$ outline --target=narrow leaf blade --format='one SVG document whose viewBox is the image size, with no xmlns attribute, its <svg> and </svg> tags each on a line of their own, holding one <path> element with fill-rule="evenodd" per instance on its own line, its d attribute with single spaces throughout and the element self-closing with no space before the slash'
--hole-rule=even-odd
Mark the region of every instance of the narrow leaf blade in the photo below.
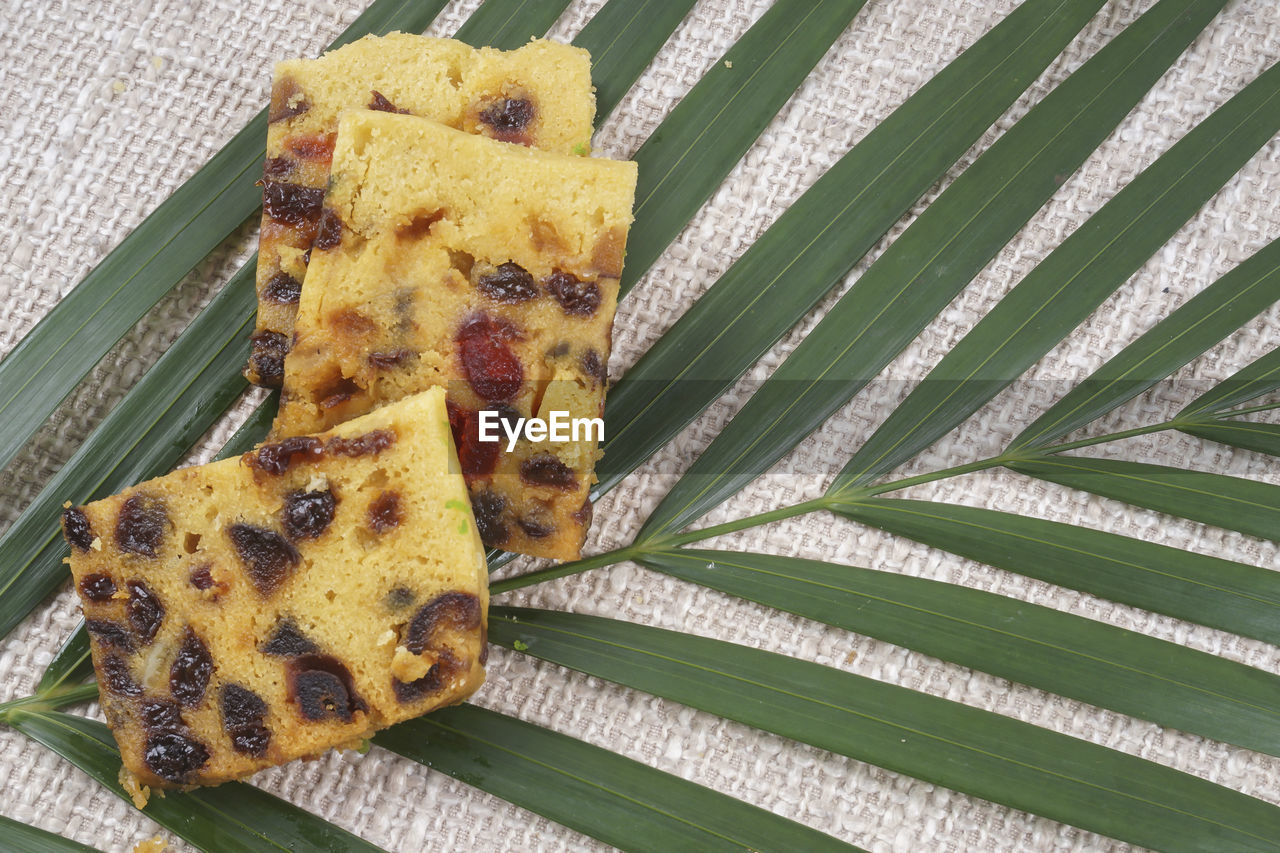
<svg viewBox="0 0 1280 853">
<path fill-rule="evenodd" d="M 1179 413 L 1179 418 L 1190 418 L 1213 413 L 1223 412 L 1280 388 L 1280 348 L 1276 348 L 1260 357 L 1193 401 Z"/>
<path fill-rule="evenodd" d="M 838 475 L 830 491 L 871 481 L 910 459 L 966 419 L 1048 352 L 1123 284 L 1280 129 L 1280 68 L 1278 64 L 1254 81 L 1187 134 L 1115 196 L 1039 264 L 961 339 L 892 413 Z M 1280 297 L 1280 244 L 1279 240 L 1257 265 L 1250 265 L 1242 275 L 1225 277 L 1153 329 L 1148 346 L 1177 367 L 1194 358 Z M 1156 373 L 1148 351 L 1141 360 L 1122 352 L 1120 366 L 1129 380 L 1150 377 L 1147 387 L 1165 374 Z M 1025 442 L 1037 445 L 1062 433 L 1055 427 L 1047 437 L 1033 425 Z M 1141 382 L 1128 381 L 1115 388 L 1129 392 Z M 1111 402 L 1115 393 L 1093 403 L 1093 407 Z M 1024 446 L 1020 436 L 1012 447 Z"/>
<path fill-rule="evenodd" d="M 1270 754 L 1280 756 L 1280 676 L 1182 646 L 1053 609 L 952 584 L 832 563 L 754 553 L 683 549 L 645 554 L 638 561 L 650 569 L 1024 684 L 1168 726 Z"/>
<path fill-rule="evenodd" d="M 6 849 L 13 853 L 96 853 L 96 849 L 63 837 L 0 815 L 0 838 L 3 838 Z"/>
<path fill-rule="evenodd" d="M 1205 439 L 1240 448 L 1276 456 L 1280 456 L 1280 424 L 1223 419 L 1179 427 L 1181 431 Z"/>
<path fill-rule="evenodd" d="M 608 394 L 605 416 L 609 435 L 593 492 L 596 497 L 608 491 L 701 413 L 833 287 L 873 245 L 1018 96 L 1097 11 L 1103 0 L 1035 0 L 1025 3 L 941 71 L 833 166 L 652 346 Z"/>
<path fill-rule="evenodd" d="M 1280 645 L 1280 573 L 1260 568 L 1098 530 L 980 508 L 904 499 L 860 499 L 840 505 L 839 515 L 1008 571 L 1137 607 Z"/>
<path fill-rule="evenodd" d="M 568 4 L 568 0 L 487 0 L 462 24 L 453 37 L 474 46 L 489 46 L 503 50 L 515 49 L 528 42 L 530 38 L 542 35 L 554 24 Z"/>
<path fill-rule="evenodd" d="M 1023 474 L 1166 513 L 1237 531 L 1262 538 L 1280 541 L 1280 486 L 1217 474 L 1144 463 L 1063 455 L 1009 463 L 1008 467 Z"/>
<path fill-rule="evenodd" d="M 974 708 L 800 660 L 715 640 L 579 614 L 506 607 L 491 611 L 491 639 L 506 646 L 520 640 L 534 656 L 869 763 L 1136 844 L 1167 850 L 1280 850 L 1280 808 L 1148 761 Z"/>
<path fill-rule="evenodd" d="M 698 82 L 633 156 L 639 167 L 634 223 L 629 236 L 620 293 L 625 295 L 645 273 L 734 166 L 864 5 L 867 0 L 777 0 Z"/>
<path fill-rule="evenodd" d="M 189 793 L 167 792 L 164 797 L 153 796 L 147 804 L 146 816 L 197 847 L 235 853 L 260 853 L 263 849 L 376 852 L 381 849 L 310 813 L 247 784 L 234 782 L 215 787 L 199 789 Z M 99 722 L 60 712 L 13 713 L 10 725 L 66 758 L 126 803 L 132 801 L 117 779 L 121 758 L 107 727 Z"/>
<path fill-rule="evenodd" d="M 386 730 L 375 738 L 374 743 L 623 850 L 659 853 L 677 849 L 742 851 L 759 850 L 857 850 L 834 838 L 735 799 L 603 749 L 523 721 L 471 705 L 443 709 Z"/>
<path fill-rule="evenodd" d="M 859 391 L 947 305 L 1056 190 L 1063 175 L 1070 174 L 1115 127 L 1225 3 L 1221 0 L 1162 0 L 1056 88 L 974 162 L 860 278 L 761 387 L 666 496 L 642 530 L 638 542 L 683 528 L 764 472 Z"/>
</svg>

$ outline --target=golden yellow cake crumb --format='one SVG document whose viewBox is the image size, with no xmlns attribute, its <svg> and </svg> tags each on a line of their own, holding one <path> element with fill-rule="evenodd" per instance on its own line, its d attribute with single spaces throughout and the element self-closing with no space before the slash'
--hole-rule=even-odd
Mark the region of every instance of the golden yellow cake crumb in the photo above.
<svg viewBox="0 0 1280 853">
<path fill-rule="evenodd" d="M 118 773 L 118 782 L 129 796 L 134 806 L 140 810 L 144 809 L 149 800 L 151 790 L 149 786 L 142 785 L 135 774 L 126 767 L 122 765 Z"/>
<path fill-rule="evenodd" d="M 168 848 L 168 843 L 163 836 L 157 835 L 151 838 L 139 842 L 134 846 L 133 853 L 162 853 Z"/>
</svg>

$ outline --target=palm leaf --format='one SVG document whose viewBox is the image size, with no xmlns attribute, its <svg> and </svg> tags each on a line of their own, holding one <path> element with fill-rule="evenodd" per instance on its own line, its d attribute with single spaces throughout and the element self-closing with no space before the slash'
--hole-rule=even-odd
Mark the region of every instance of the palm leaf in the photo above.
<svg viewBox="0 0 1280 853">
<path fill-rule="evenodd" d="M 858 451 L 831 485 L 832 492 L 871 481 L 911 458 L 967 418 L 1056 345 L 1147 261 L 1246 161 L 1280 129 L 1280 68 L 1278 64 L 1249 85 L 1184 137 L 1079 228 L 1002 299 L 930 372 Z M 1254 279 L 1255 266 L 1248 267 L 1242 289 L 1238 277 L 1229 277 L 1225 286 L 1237 298 L 1221 303 L 1217 291 L 1178 318 L 1190 348 L 1208 336 L 1209 342 L 1188 361 L 1280 297 L 1279 248 L 1261 261 L 1266 274 Z M 1197 311 L 1220 321 L 1206 330 Z"/>
<path fill-rule="evenodd" d="M 1269 570 L 1102 531 L 991 510 L 926 501 L 862 498 L 842 504 L 837 512 L 849 518 L 1002 569 L 1199 624 L 1280 645 L 1280 573 Z"/>
<path fill-rule="evenodd" d="M 689 424 L 830 290 L 872 246 L 1014 100 L 1094 14 L 1103 0 L 1035 0 L 1025 3 L 926 84 L 839 161 L 778 219 L 612 388 L 606 402 L 608 437 L 593 496 L 604 494 Z"/>
<path fill-rule="evenodd" d="M 1273 349 L 1238 371 L 1232 376 L 1194 400 L 1179 412 L 1179 418 L 1191 419 L 1218 414 L 1229 415 L 1232 408 L 1280 388 L 1280 349 Z"/>
<path fill-rule="evenodd" d="M 145 815 L 179 837 L 208 850 L 215 844 L 219 853 L 260 853 L 265 850 L 308 850 L 341 853 L 381 849 L 297 807 L 245 783 L 234 782 L 185 794 L 170 792 L 163 797 L 153 796 L 147 804 Z M 58 711 L 12 713 L 8 724 L 66 758 L 123 801 L 132 802 L 117 779 L 121 759 L 107 727 L 100 723 Z"/>
<path fill-rule="evenodd" d="M 1165 850 L 1280 850 L 1280 808 L 1162 766 L 974 708 L 792 658 L 729 643 L 602 618 L 552 611 L 499 607 L 491 610 L 491 641 L 510 647 L 518 640 L 531 655 L 878 766 L 1138 844 Z"/>
<path fill-rule="evenodd" d="M 1162 512 L 1280 542 L 1280 486 L 1213 473 L 1192 471 L 1182 468 L 1119 460 L 1059 456 L 1006 463 L 1007 467 L 1024 474 Z"/>
<path fill-rule="evenodd" d="M 552 26 L 568 4 L 568 0 L 487 0 L 456 31 L 454 38 L 475 46 L 487 45 L 500 49 L 515 49 L 528 41 L 531 34 L 543 34 Z"/>
<path fill-rule="evenodd" d="M 96 849 L 35 827 L 24 824 L 0 815 L 0 837 L 3 837 L 7 848 L 12 853 L 95 853 Z"/>
<path fill-rule="evenodd" d="M 1280 424 L 1219 419 L 1211 422 L 1180 426 L 1180 431 L 1205 439 L 1257 452 L 1280 456 Z"/>
<path fill-rule="evenodd" d="M 6 464 L 88 372 L 152 306 L 261 205 L 261 194 L 254 184 L 261 174 L 267 119 L 265 108 L 198 172 L 185 182 L 74 288 L 0 362 L 0 469 Z M 338 46 L 369 33 L 383 33 L 397 29 L 422 30 L 435 16 L 446 0 L 376 0 L 331 46 Z"/>
<path fill-rule="evenodd" d="M 1119 628 L 1033 604 L 956 585 L 825 562 L 752 553 L 683 549 L 645 554 L 637 561 L 650 569 L 1037 688 L 1169 726 L 1274 755 L 1280 754 L 1280 676 Z"/>
<path fill-rule="evenodd" d="M 978 158 L 857 281 L 760 388 L 676 484 L 648 520 L 637 538 L 643 541 L 686 526 L 765 471 L 860 390 L 950 302 L 1136 104 L 1224 4 L 1221 0 L 1161 0 L 1054 90 Z"/>
<path fill-rule="evenodd" d="M 567 736 L 477 706 L 463 705 L 396 726 L 376 736 L 375 743 L 557 822 L 628 851 L 713 850 L 857 850 L 826 835 L 727 796 Z"/>
</svg>

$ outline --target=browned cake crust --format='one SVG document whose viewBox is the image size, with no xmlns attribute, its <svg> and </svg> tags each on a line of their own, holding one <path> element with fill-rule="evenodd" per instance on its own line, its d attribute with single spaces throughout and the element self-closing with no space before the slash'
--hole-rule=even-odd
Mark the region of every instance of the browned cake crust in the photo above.
<svg viewBox="0 0 1280 853">
<path fill-rule="evenodd" d="M 71 545 L 71 569 L 85 612 L 104 710 L 127 767 L 145 785 L 172 787 L 217 783 L 338 746 L 354 746 L 377 729 L 466 698 L 484 681 L 487 569 L 451 444 L 442 392 L 438 390 L 404 400 L 325 433 L 262 446 L 242 457 L 177 471 L 114 496 L 64 513 L 64 534 Z"/>
<path fill-rule="evenodd" d="M 602 414 L 612 325 L 636 178 L 635 163 L 556 155 L 499 143 L 414 117 L 355 109 L 342 116 L 334 156 L 332 181 L 297 320 L 297 343 L 286 362 L 284 393 L 272 435 L 280 437 L 317 430 L 427 387 L 445 384 L 461 462 L 484 543 L 512 551 L 559 559 L 577 558 L 590 520 L 589 488 L 593 481 L 599 433 L 582 430 L 568 441 L 519 441 L 509 453 L 506 441 L 479 442 L 479 414 L 486 410 L 502 421 L 563 412 L 568 420 L 597 418 Z"/>
<path fill-rule="evenodd" d="M 508 53 L 489 48 L 476 49 L 458 41 L 395 33 L 382 37 L 369 36 L 312 60 L 288 60 L 275 66 L 263 183 L 264 201 L 257 272 L 258 318 L 246 377 L 256 384 L 279 388 L 284 355 L 291 346 L 294 319 L 309 252 L 315 239 L 339 112 L 360 107 L 425 116 L 470 133 L 567 154 L 587 154 L 595 109 L 587 53 L 579 48 L 538 40 Z"/>
</svg>

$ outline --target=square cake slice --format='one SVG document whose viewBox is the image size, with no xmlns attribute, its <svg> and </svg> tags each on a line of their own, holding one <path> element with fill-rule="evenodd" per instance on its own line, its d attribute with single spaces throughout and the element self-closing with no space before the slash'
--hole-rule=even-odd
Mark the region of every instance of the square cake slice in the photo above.
<svg viewBox="0 0 1280 853">
<path fill-rule="evenodd" d="M 595 107 L 588 54 L 583 49 L 548 41 L 534 41 L 515 50 L 477 49 L 458 41 L 395 33 L 382 37 L 368 36 L 313 60 L 294 59 L 278 63 L 274 73 L 263 183 L 264 205 L 257 272 L 258 316 L 246 377 L 257 385 L 280 386 L 283 358 L 292 341 L 294 318 L 309 251 L 315 238 L 339 113 L 346 108 L 367 108 L 427 117 L 467 132 L 565 154 L 588 154 Z"/>
<path fill-rule="evenodd" d="M 635 163 L 545 153 L 467 134 L 415 117 L 359 110 L 343 114 L 334 151 L 332 180 L 298 313 L 295 345 L 286 361 L 284 391 L 272 434 L 279 437 L 313 432 L 430 386 L 445 385 L 463 474 L 469 483 L 478 526 L 485 545 L 564 561 L 579 556 L 592 511 L 588 498 L 603 425 L 588 423 L 602 415 L 614 312 L 636 181 Z M 534 417 L 553 427 L 557 411 L 564 427 L 557 440 L 539 440 L 527 422 Z M 513 447 L 505 434 L 523 423 Z M 481 441 L 482 419 L 491 427 Z"/>
<path fill-rule="evenodd" d="M 436 388 L 342 425 L 329 432 L 261 446 L 241 457 L 179 470 L 106 499 L 64 511 L 63 532 L 71 546 L 70 566 L 88 626 L 104 711 L 119 745 L 125 766 L 144 785 L 167 787 L 216 784 L 286 761 L 357 743 L 376 730 L 466 698 L 484 682 L 487 569 L 452 445 L 443 392 Z"/>
</svg>

